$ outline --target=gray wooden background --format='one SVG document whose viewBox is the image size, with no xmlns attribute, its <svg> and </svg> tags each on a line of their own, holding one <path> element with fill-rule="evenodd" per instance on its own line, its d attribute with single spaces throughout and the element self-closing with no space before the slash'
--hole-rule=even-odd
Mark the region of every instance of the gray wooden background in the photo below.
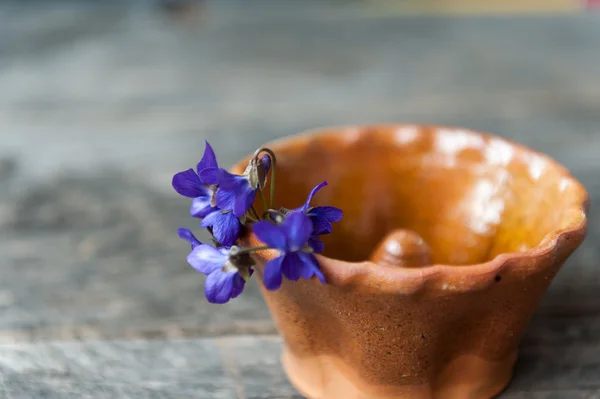
<svg viewBox="0 0 600 399">
<path fill-rule="evenodd" d="M 278 361 L 279 340 L 254 282 L 240 298 L 223 307 L 206 304 L 202 294 L 203 278 L 184 262 L 188 247 L 174 234 L 178 226 L 196 226 L 187 215 L 188 202 L 170 190 L 171 174 L 195 164 L 202 152 L 204 138 L 212 143 L 226 166 L 267 140 L 326 125 L 377 122 L 422 122 L 456 125 L 493 132 L 546 152 L 570 168 L 591 192 L 590 232 L 587 241 L 562 270 L 546 296 L 524 340 L 515 379 L 503 398 L 600 398 L 600 252 L 597 242 L 600 232 L 600 177 L 600 15 L 578 13 L 546 16 L 407 17 L 390 12 L 374 12 L 370 1 L 213 0 L 196 7 L 159 7 L 152 1 L 64 1 L 6 0 L 0 3 L 0 398 L 121 398 L 282 399 L 301 398 L 287 382 Z"/>
</svg>

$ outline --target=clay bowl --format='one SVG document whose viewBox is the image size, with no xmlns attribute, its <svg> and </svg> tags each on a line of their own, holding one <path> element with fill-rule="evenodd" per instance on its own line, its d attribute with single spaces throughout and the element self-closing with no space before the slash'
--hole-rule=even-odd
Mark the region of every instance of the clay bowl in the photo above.
<svg viewBox="0 0 600 399">
<path fill-rule="evenodd" d="M 540 299 L 565 260 L 583 241 L 586 231 L 587 194 L 583 186 L 570 175 L 567 170 L 548 157 L 500 138 L 460 129 L 423 126 L 386 125 L 332 128 L 299 135 L 267 144 L 278 156 L 276 204 L 290 208 L 300 206 L 313 186 L 326 179 L 329 185 L 314 198 L 313 205 L 335 205 L 346 213 L 343 221 L 335 225 L 333 234 L 325 237 L 326 250 L 318 259 L 329 284 L 323 285 L 316 280 L 285 281 L 279 291 L 262 291 L 284 341 L 283 364 L 292 383 L 310 399 L 489 398 L 501 392 L 511 378 L 520 339 Z M 263 264 L 276 254 L 267 251 L 257 258 L 259 282 Z M 232 169 L 241 174 L 247 158 Z M 256 238 L 249 234 L 244 240 L 257 245 Z"/>
</svg>

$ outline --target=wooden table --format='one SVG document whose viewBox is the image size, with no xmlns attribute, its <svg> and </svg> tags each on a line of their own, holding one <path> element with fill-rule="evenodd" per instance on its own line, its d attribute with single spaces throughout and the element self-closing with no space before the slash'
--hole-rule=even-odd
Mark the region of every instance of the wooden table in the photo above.
<svg viewBox="0 0 600 399">
<path fill-rule="evenodd" d="M 600 398 L 600 253 L 599 249 L 600 220 L 594 211 L 600 204 L 600 17 L 589 13 L 518 17 L 405 17 L 395 14 L 361 12 L 360 3 L 336 1 L 210 1 L 189 13 L 164 14 L 149 1 L 55 2 L 0 2 L 0 398 L 122 398 L 279 399 L 301 398 L 286 380 L 277 358 L 280 342 L 255 283 L 238 299 L 225 306 L 212 306 L 203 299 L 203 278 L 185 263 L 187 247 L 174 233 L 178 226 L 197 227 L 186 215 L 188 203 L 170 189 L 171 174 L 196 163 L 208 138 L 226 166 L 268 140 L 323 125 L 376 122 L 442 123 L 493 132 L 546 152 L 570 168 L 591 192 L 590 232 L 587 240 L 559 274 L 535 316 L 524 340 L 515 379 L 502 398 Z"/>
</svg>

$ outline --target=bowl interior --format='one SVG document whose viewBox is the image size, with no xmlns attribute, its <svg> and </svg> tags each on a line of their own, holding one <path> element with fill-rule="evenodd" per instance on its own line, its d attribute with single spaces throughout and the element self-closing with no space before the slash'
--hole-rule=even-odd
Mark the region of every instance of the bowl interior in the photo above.
<svg viewBox="0 0 600 399">
<path fill-rule="evenodd" d="M 368 260 L 379 242 L 394 229 L 407 228 L 416 232 L 431 246 L 433 263 L 439 264 L 464 265 L 484 262 L 502 253 L 526 251 L 553 237 L 560 231 L 578 225 L 585 216 L 582 207 L 584 189 L 562 167 L 547 157 L 499 138 L 459 129 L 409 126 L 375 126 L 365 127 L 334 128 L 279 141 L 269 146 L 277 154 L 276 205 L 291 208 L 300 206 L 315 185 L 326 179 L 329 184 L 314 197 L 311 205 L 334 205 L 344 210 L 344 221 L 334 225 L 334 234 L 324 237 L 327 256 L 348 261 Z"/>
</svg>

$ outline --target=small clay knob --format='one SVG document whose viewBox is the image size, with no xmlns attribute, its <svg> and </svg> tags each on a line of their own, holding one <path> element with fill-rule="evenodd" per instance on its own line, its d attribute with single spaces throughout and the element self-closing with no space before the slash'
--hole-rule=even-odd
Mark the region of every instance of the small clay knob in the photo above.
<svg viewBox="0 0 600 399">
<path fill-rule="evenodd" d="M 427 243 L 416 233 L 410 230 L 402 229 L 398 229 L 389 233 L 380 243 L 371 256 L 371 261 L 375 263 L 388 266 L 407 267 L 417 267 L 431 265 L 431 250 Z"/>
</svg>

